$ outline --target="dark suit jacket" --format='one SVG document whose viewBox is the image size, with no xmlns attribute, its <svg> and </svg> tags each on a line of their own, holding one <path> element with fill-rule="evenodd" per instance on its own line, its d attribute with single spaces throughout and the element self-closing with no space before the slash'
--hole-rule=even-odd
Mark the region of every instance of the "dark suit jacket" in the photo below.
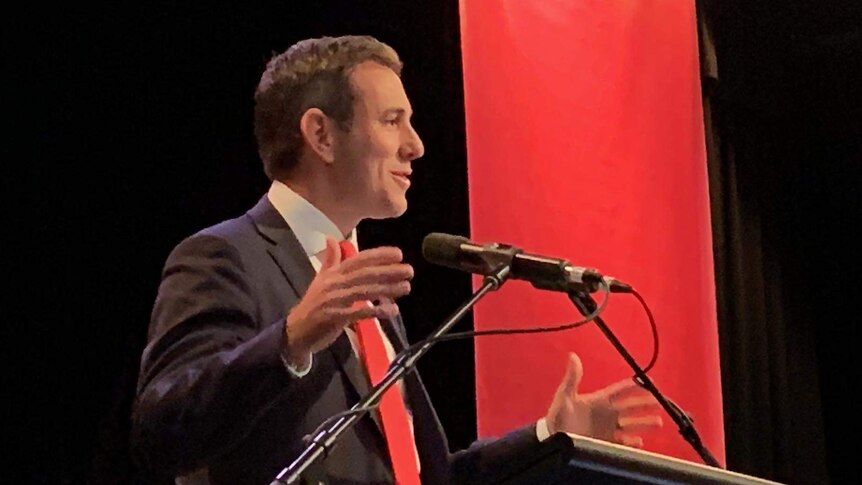
<svg viewBox="0 0 862 485">
<path fill-rule="evenodd" d="M 204 483 L 237 485 L 267 484 L 303 450 L 302 438 L 330 416 L 350 408 L 369 388 L 345 333 L 325 351 L 316 354 L 310 374 L 296 379 L 285 369 L 279 353 L 283 345 L 285 316 L 304 294 L 315 273 L 303 249 L 282 217 L 265 197 L 244 216 L 213 226 L 181 242 L 168 257 L 152 315 L 147 345 L 142 357 L 132 428 L 133 451 L 140 464 L 152 472 L 173 477 L 206 467 Z M 533 462 L 558 452 L 564 445 L 559 439 L 538 443 L 532 425 L 501 438 L 475 444 L 468 450 L 450 455 L 445 436 L 419 376 L 414 372 L 405 377 L 405 394 L 412 417 L 424 484 L 497 483 L 526 470 Z M 393 483 L 383 434 L 373 418 L 366 416 L 344 436 L 322 464 L 331 484 Z M 381 323 L 397 351 L 407 343 L 400 319 Z"/>
</svg>

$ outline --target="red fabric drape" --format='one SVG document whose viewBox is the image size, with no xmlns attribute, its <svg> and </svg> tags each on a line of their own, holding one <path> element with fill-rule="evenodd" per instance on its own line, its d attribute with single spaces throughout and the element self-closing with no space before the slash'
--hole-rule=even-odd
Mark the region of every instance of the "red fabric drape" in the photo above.
<svg viewBox="0 0 862 485">
<path fill-rule="evenodd" d="M 461 0 L 461 10 L 472 240 L 509 242 L 534 252 L 568 258 L 575 264 L 594 267 L 633 284 L 650 304 L 659 325 L 662 352 L 651 376 L 666 394 L 692 415 L 705 442 L 721 462 L 724 458 L 721 397 L 711 241 L 694 1 L 586 0 L 501 1 Z M 517 337 L 481 337 L 476 344 L 478 424 L 480 436 L 498 434 L 543 415 L 563 374 L 566 352 L 575 350 L 585 363 L 584 392 L 632 375 L 627 366 L 596 328 L 591 326 L 568 332 Z M 525 283 L 513 281 L 479 305 L 475 312 L 476 329 L 545 325 L 572 321 L 580 317 L 565 296 L 536 290 Z M 653 345 L 646 317 L 633 297 L 613 294 L 605 318 L 642 366 L 648 362 Z M 666 416 L 664 429 L 646 436 L 646 449 L 698 461 Z"/>
</svg>

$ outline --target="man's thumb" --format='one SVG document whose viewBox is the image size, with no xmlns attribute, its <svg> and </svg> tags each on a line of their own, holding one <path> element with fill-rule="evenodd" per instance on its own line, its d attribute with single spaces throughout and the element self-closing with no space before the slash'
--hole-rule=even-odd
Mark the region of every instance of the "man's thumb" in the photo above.
<svg viewBox="0 0 862 485">
<path fill-rule="evenodd" d="M 578 391 L 581 380 L 583 376 L 583 368 L 582 363 L 577 353 L 571 352 L 569 356 L 565 375 L 563 385 L 566 393 L 576 395 Z"/>
<path fill-rule="evenodd" d="M 321 271 L 331 268 L 341 261 L 342 258 L 341 253 L 341 249 L 337 241 L 332 236 L 326 236 L 326 246 L 324 258 Z"/>
</svg>

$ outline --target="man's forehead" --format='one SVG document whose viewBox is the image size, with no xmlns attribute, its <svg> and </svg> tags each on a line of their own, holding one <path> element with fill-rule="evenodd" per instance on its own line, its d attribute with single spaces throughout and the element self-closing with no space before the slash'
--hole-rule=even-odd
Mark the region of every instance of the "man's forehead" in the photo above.
<svg viewBox="0 0 862 485">
<path fill-rule="evenodd" d="M 351 82 L 358 95 L 358 100 L 368 108 L 378 112 L 391 111 L 397 111 L 411 113 L 411 107 L 405 91 L 398 75 L 387 67 L 372 61 L 367 61 L 355 67 L 352 71 L 350 76 Z"/>
</svg>

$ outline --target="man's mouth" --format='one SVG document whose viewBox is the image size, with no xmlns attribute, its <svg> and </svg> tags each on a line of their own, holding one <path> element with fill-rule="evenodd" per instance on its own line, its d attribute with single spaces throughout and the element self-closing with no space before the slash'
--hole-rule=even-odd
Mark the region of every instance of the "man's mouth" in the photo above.
<svg viewBox="0 0 862 485">
<path fill-rule="evenodd" d="M 396 171 L 391 173 L 399 183 L 408 187 L 410 186 L 410 181 L 411 171 Z"/>
</svg>

